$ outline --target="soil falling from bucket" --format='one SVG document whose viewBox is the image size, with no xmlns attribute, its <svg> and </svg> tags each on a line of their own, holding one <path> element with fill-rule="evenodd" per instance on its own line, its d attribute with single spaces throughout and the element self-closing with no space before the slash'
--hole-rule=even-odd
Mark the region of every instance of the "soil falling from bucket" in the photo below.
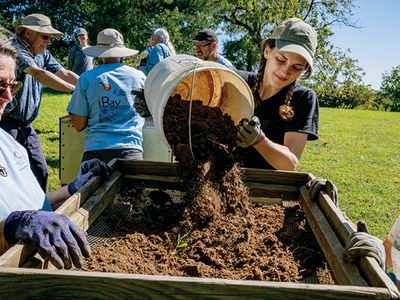
<svg viewBox="0 0 400 300">
<path fill-rule="evenodd" d="M 174 202 L 168 192 L 159 190 L 150 192 L 145 202 L 138 203 L 137 199 L 141 191 L 134 190 L 127 193 L 121 201 L 132 202 L 133 212 L 124 218 L 109 220 L 115 230 L 113 243 L 95 247 L 92 252 L 92 257 L 88 259 L 86 269 L 94 271 L 119 272 L 159 275 L 170 275 L 235 279 L 298 282 L 311 275 L 317 277 L 320 283 L 333 284 L 333 280 L 324 258 L 298 205 L 290 207 L 274 205 L 250 205 L 249 192 L 242 180 L 242 173 L 232 153 L 236 131 L 233 121 L 218 109 L 203 106 L 201 101 L 193 101 L 192 106 L 191 133 L 192 151 L 189 144 L 189 101 L 182 101 L 178 95 L 169 100 L 164 113 L 164 130 L 178 163 L 184 189 L 182 201 Z"/>
</svg>

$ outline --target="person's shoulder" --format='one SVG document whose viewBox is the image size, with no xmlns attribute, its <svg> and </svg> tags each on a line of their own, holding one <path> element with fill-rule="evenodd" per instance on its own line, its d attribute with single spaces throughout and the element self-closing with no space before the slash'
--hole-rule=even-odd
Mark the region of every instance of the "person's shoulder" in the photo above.
<svg viewBox="0 0 400 300">
<path fill-rule="evenodd" d="M 257 76 L 257 73 L 255 72 L 240 70 L 236 70 L 236 71 L 239 75 L 241 77 L 245 80 L 250 87 L 253 87 L 255 85 Z"/>
<path fill-rule="evenodd" d="M 300 84 L 296 84 L 293 90 L 293 93 L 301 95 L 308 95 L 314 97 L 316 97 L 316 92 L 312 89 L 307 87 Z"/>
</svg>

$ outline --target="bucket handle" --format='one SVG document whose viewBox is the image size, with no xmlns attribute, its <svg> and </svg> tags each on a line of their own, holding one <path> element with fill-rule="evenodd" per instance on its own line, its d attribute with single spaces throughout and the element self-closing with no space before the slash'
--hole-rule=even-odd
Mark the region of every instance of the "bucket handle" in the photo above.
<svg viewBox="0 0 400 300">
<path fill-rule="evenodd" d="M 191 124 L 192 106 L 192 98 L 194 87 L 196 70 L 199 62 L 197 59 L 194 61 L 193 72 L 191 87 L 189 99 L 189 109 L 188 128 L 189 146 L 190 150 L 193 160 L 195 160 L 195 157 L 192 148 Z"/>
</svg>

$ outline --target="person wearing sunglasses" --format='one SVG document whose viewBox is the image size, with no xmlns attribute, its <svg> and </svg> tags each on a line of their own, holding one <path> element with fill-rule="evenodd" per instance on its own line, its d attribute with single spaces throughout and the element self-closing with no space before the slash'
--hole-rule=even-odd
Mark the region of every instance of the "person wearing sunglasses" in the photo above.
<svg viewBox="0 0 400 300">
<path fill-rule="evenodd" d="M 4 114 L 0 123 L 0 127 L 6 131 L 17 140 L 20 144 L 24 146 L 28 153 L 31 167 L 34 174 L 43 190 L 46 191 L 48 177 L 47 164 L 37 135 L 31 123 L 37 118 L 41 101 L 42 91 L 43 86 L 64 92 L 72 92 L 79 76 L 70 71 L 63 68 L 60 64 L 50 53 L 47 48 L 53 38 L 60 40 L 63 34 L 52 27 L 50 19 L 46 16 L 39 14 L 31 14 L 24 18 L 21 25 L 17 26 L 16 31 L 16 35 L 12 40 L 12 45 L 17 49 L 17 61 L 16 80 L 22 82 L 22 86 L 18 92 L 15 92 L 14 99 L 4 110 Z"/>
<path fill-rule="evenodd" d="M 94 176 L 100 175 L 107 177 L 110 171 L 107 165 L 97 159 L 91 160 L 82 164 L 78 175 L 73 182 L 54 191 L 45 194 L 35 177 L 30 168 L 27 152 L 13 137 L 0 128 L 0 256 L 14 244 L 21 240 L 34 246 L 43 258 L 53 263 L 56 267 L 69 269 L 73 266 L 82 268 L 84 257 L 90 256 L 90 247 L 83 231 L 78 227 L 65 215 L 51 211 L 60 205 L 69 197 L 76 192 Z M 17 52 L 7 36 L 7 32 L 0 28 L 0 121 L 3 117 L 4 109 L 13 99 L 14 95 L 22 85 L 16 80 L 15 75 Z"/>
<path fill-rule="evenodd" d="M 216 34 L 213 30 L 209 29 L 203 29 L 196 34 L 192 41 L 194 43 L 196 50 L 196 55 L 201 59 L 207 61 L 211 61 L 219 63 L 229 68 L 229 69 L 236 70 L 236 69 L 231 62 L 220 54 L 218 50 L 218 39 Z"/>
</svg>

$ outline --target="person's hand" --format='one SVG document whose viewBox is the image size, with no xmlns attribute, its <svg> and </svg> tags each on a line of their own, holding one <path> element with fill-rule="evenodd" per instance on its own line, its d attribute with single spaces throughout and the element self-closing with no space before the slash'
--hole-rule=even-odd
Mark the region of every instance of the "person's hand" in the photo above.
<svg viewBox="0 0 400 300">
<path fill-rule="evenodd" d="M 68 191 L 71 195 L 75 193 L 94 176 L 98 176 L 99 175 L 106 178 L 110 176 L 111 172 L 110 168 L 102 160 L 95 158 L 90 160 L 81 163 L 79 172 L 75 180 L 68 185 Z"/>
<path fill-rule="evenodd" d="M 339 197 L 338 196 L 338 191 L 336 187 L 331 181 L 320 178 L 314 178 L 308 182 L 306 186 L 309 189 L 310 193 L 310 197 L 312 201 L 317 201 L 319 196 L 319 192 L 323 191 L 328 194 L 336 206 L 338 206 Z"/>
<path fill-rule="evenodd" d="M 151 115 L 148 109 L 145 98 L 144 97 L 144 93 L 143 89 L 135 89 L 131 91 L 132 96 L 133 95 L 135 95 L 134 106 L 135 109 L 138 114 L 143 118 L 150 117 Z"/>
<path fill-rule="evenodd" d="M 236 143 L 239 147 L 246 148 L 261 141 L 261 140 L 265 138 L 265 134 L 263 132 L 260 125 L 260 122 L 257 116 L 253 116 L 250 122 L 245 118 L 241 120 L 237 128 L 237 134 Z"/>
<path fill-rule="evenodd" d="M 353 232 L 350 236 L 345 246 L 343 255 L 346 262 L 354 262 L 356 259 L 368 256 L 376 259 L 382 269 L 385 269 L 385 258 L 386 260 L 385 250 L 382 242 L 380 239 L 365 232 Z"/>
<path fill-rule="evenodd" d="M 84 257 L 90 257 L 90 247 L 88 243 L 84 232 L 71 221 L 67 216 L 53 212 L 28 210 L 29 211 L 16 211 L 11 213 L 7 218 L 4 227 L 4 237 L 10 244 L 14 244 L 20 240 L 32 243 L 37 247 L 38 252 L 44 259 L 48 260 L 58 268 L 70 269 L 73 265 L 79 268 L 83 266 Z"/>
</svg>

